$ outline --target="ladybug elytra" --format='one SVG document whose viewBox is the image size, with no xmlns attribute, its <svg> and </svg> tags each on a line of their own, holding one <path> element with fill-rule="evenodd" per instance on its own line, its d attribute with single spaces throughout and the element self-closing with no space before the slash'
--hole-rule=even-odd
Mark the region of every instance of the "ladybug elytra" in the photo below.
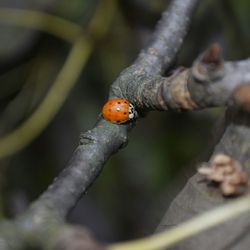
<svg viewBox="0 0 250 250">
<path fill-rule="evenodd" d="M 113 123 L 118 124 L 124 123 L 134 118 L 135 116 L 135 112 L 134 107 L 128 100 L 120 99 L 109 100 L 103 107 L 102 112 L 103 117 L 107 120 Z"/>
</svg>

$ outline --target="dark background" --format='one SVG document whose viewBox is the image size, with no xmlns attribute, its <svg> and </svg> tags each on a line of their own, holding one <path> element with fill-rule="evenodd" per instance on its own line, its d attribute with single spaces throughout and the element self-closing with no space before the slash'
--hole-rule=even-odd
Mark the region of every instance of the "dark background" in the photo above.
<svg viewBox="0 0 250 250">
<path fill-rule="evenodd" d="M 194 172 L 200 161 L 205 160 L 211 150 L 214 129 L 218 119 L 223 116 L 223 109 L 213 109 L 203 111 L 179 113 L 152 112 L 137 122 L 137 126 L 130 135 L 128 146 L 109 160 L 100 176 L 88 192 L 69 215 L 69 222 L 87 225 L 99 239 L 106 241 L 116 241 L 139 237 L 153 232 L 172 199 L 188 178 Z M 113 21 L 106 34 L 93 44 L 94 50 L 77 83 L 64 105 L 50 124 L 28 147 L 12 156 L 0 161 L 0 216 L 13 217 L 21 212 L 46 189 L 53 179 L 66 165 L 79 141 L 79 136 L 82 131 L 92 128 L 107 97 L 110 85 L 122 70 L 131 64 L 142 47 L 146 45 L 158 20 L 169 1 L 157 0 L 134 0 L 124 1 L 120 0 Z M 45 96 L 63 63 L 70 49 L 69 43 L 44 33 L 33 30 L 0 23 L 0 130 L 1 136 L 11 132 L 30 116 Z M 193 61 L 203 50 L 214 42 L 220 42 L 226 60 L 246 58 L 250 51 L 250 28 L 250 2 L 246 0 L 233 1 L 225 0 L 202 1 L 202 2 L 192 21 L 191 29 L 174 64 L 166 75 L 179 66 L 189 67 Z M 85 29 L 92 18 L 99 3 L 97 0 L 25 0 L 21 1 L 7 0 L 0 0 L 0 7 L 11 7 L 40 10 L 63 17 L 79 24 Z"/>
</svg>

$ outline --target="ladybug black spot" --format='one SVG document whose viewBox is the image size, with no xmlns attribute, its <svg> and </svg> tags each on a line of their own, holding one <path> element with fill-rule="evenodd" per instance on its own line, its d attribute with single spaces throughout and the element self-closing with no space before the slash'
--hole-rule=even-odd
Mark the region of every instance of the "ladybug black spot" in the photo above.
<svg viewBox="0 0 250 250">
<path fill-rule="evenodd" d="M 118 123 L 120 123 L 119 119 L 117 122 Z"/>
<path fill-rule="evenodd" d="M 121 102 L 118 102 L 118 104 L 121 104 Z"/>
<path fill-rule="evenodd" d="M 124 115 L 128 114 L 126 113 L 128 112 L 124 112 Z"/>
</svg>

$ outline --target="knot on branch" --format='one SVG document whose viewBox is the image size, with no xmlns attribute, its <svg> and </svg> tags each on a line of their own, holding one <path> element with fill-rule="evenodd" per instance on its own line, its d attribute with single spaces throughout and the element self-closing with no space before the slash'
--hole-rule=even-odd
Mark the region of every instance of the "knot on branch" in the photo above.
<svg viewBox="0 0 250 250">
<path fill-rule="evenodd" d="M 213 65 L 215 66 L 220 64 L 222 60 L 222 50 L 219 44 L 217 43 L 215 43 L 211 45 L 204 54 L 202 58 L 201 59 L 203 63 L 210 64 L 211 66 Z"/>
<path fill-rule="evenodd" d="M 165 100 L 165 105 L 172 109 L 181 110 L 192 110 L 197 108 L 196 104 L 191 97 L 187 84 L 190 77 L 190 71 L 187 69 L 183 69 L 183 68 L 179 70 L 178 71 L 178 72 L 166 79 L 165 83 L 161 85 L 160 92 L 163 100 Z"/>
<path fill-rule="evenodd" d="M 216 43 L 212 45 L 194 62 L 192 69 L 192 73 L 195 80 L 201 83 L 209 82 L 218 80 L 224 76 L 224 62 L 222 56 L 222 52 L 221 48 L 219 44 Z"/>
<path fill-rule="evenodd" d="M 86 145 L 92 143 L 96 142 L 95 141 L 95 139 L 92 135 L 92 131 L 90 130 L 84 133 L 81 133 L 80 136 L 79 144 L 82 145 Z"/>
</svg>

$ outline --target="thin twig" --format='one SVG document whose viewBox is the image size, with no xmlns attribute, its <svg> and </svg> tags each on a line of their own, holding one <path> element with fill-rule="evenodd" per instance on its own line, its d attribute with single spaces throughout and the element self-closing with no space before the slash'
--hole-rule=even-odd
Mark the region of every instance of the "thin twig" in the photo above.
<svg viewBox="0 0 250 250">
<path fill-rule="evenodd" d="M 77 39 L 73 45 L 68 57 L 65 62 L 55 81 L 44 99 L 32 115 L 19 127 L 4 137 L 0 138 L 0 158 L 6 157 L 24 148 L 41 133 L 55 116 L 65 101 L 78 79 L 93 50 L 93 41 L 88 34 L 81 34 Z M 79 26 L 60 18 L 37 12 L 21 11 L 18 10 L 10 13 L 14 15 L 12 22 L 17 22 L 22 17 L 24 22 L 20 21 L 17 25 L 31 26 L 35 28 L 40 28 L 43 30 L 49 31 L 59 36 L 61 29 L 65 24 L 66 28 L 73 31 L 69 34 L 65 33 L 65 38 L 69 39 L 78 34 L 79 36 Z M 89 25 L 88 32 L 96 36 L 97 38 L 101 36 L 106 32 L 109 25 L 115 9 L 115 5 L 113 1 L 107 0 L 100 4 L 96 14 L 93 18 Z M 44 26 L 39 26 L 33 19 L 37 21 L 48 16 L 50 21 L 54 21 L 54 27 L 53 25 L 48 29 Z M 105 12 L 109 16 L 104 23 L 103 18 L 102 20 L 103 15 L 102 11 L 106 11 L 108 9 L 109 13 Z M 6 17 L 8 10 L 0 10 L 0 17 Z M 100 29 L 100 24 L 105 25 L 105 28 Z M 30 17 L 24 15 L 30 13 Z"/>
<path fill-rule="evenodd" d="M 77 24 L 57 16 L 42 12 L 31 10 L 18 9 L 10 8 L 0 8 L 0 20 L 4 22 L 9 23 L 14 25 L 38 30 L 49 33 L 71 43 L 82 33 L 82 27 Z"/>
<path fill-rule="evenodd" d="M 92 50 L 92 43 L 88 41 L 86 36 L 80 36 L 74 44 L 70 53 L 64 65 L 51 88 L 46 97 L 32 115 L 19 127 L 13 131 L 8 135 L 6 135 L 0 139 L 0 158 L 6 157 L 20 150 L 30 143 L 31 141 L 39 135 L 52 119 L 58 111 L 64 102 L 75 83 L 88 59 L 90 54 Z"/>
</svg>

